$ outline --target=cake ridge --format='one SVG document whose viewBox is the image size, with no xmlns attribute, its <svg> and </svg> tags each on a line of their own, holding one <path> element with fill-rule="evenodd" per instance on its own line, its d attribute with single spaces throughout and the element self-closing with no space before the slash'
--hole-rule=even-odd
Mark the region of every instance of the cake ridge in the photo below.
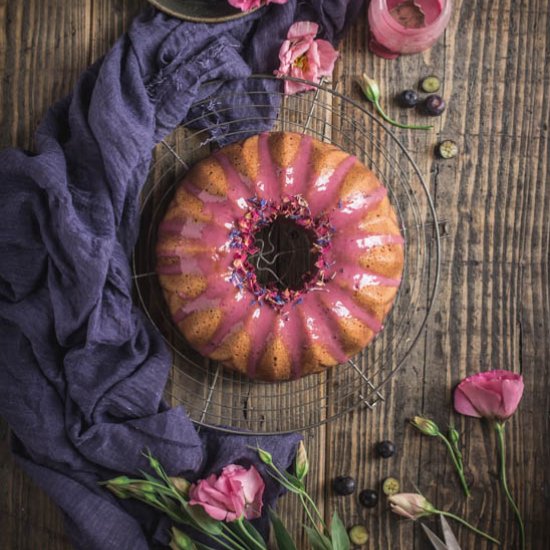
<svg viewBox="0 0 550 550">
<path fill-rule="evenodd" d="M 318 215 L 326 209 L 330 204 L 334 204 L 337 195 L 345 177 L 356 161 L 356 158 L 352 156 L 347 156 L 332 170 L 327 173 L 315 174 L 312 170 L 312 179 L 314 179 L 314 183 L 310 184 L 309 189 L 305 196 L 309 204 L 314 215 Z"/>
<path fill-rule="evenodd" d="M 258 136 L 258 148 L 259 160 L 258 179 L 256 182 L 256 188 L 259 192 L 258 194 L 261 198 L 273 201 L 277 200 L 281 195 L 276 167 L 269 148 L 269 134 L 263 133 Z"/>
<path fill-rule="evenodd" d="M 337 320 L 324 312 L 326 306 L 320 300 L 318 293 L 308 294 L 304 301 L 303 314 L 306 319 L 310 337 L 327 350 L 336 362 L 343 362 L 347 359 L 347 355 L 344 350 L 340 341 L 336 341 L 333 334 L 337 333 Z M 322 321 L 323 317 L 328 320 L 327 326 Z"/>
<path fill-rule="evenodd" d="M 292 163 L 286 167 L 280 167 L 279 180 L 280 184 L 281 194 L 296 195 L 303 195 L 307 180 L 306 177 L 311 160 L 311 156 L 313 145 L 313 141 L 311 137 L 304 134 L 301 138 L 300 143 Z"/>
</svg>

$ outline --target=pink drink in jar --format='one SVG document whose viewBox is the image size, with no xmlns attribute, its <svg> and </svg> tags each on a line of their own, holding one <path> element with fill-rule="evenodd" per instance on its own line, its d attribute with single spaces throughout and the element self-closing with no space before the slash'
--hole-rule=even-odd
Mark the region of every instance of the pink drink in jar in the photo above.
<svg viewBox="0 0 550 550">
<path fill-rule="evenodd" d="M 400 54 L 406 54 L 417 53 L 430 48 L 442 34 L 448 24 L 452 9 L 451 0 L 371 0 L 369 5 L 368 16 L 371 37 L 370 48 L 375 54 L 390 58 L 396 57 Z"/>
</svg>

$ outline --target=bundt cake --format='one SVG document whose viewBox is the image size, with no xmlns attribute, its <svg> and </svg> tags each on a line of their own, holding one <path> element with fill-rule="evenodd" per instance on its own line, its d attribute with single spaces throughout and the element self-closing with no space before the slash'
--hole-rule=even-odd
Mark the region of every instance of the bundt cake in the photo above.
<svg viewBox="0 0 550 550">
<path fill-rule="evenodd" d="M 396 215 L 387 197 L 387 192 L 372 172 L 354 157 L 334 146 L 304 135 L 284 132 L 257 135 L 227 146 L 194 165 L 179 185 L 158 230 L 156 271 L 173 320 L 190 344 L 202 354 L 252 378 L 267 380 L 294 379 L 342 363 L 365 347 L 382 328 L 382 322 L 393 304 L 401 278 L 404 260 L 404 246 Z M 266 247 L 267 233 L 277 224 L 289 227 L 308 244 L 309 269 L 303 273 L 299 284 L 287 285 L 273 267 L 276 260 L 289 268 L 293 262 L 280 253 Z"/>
</svg>

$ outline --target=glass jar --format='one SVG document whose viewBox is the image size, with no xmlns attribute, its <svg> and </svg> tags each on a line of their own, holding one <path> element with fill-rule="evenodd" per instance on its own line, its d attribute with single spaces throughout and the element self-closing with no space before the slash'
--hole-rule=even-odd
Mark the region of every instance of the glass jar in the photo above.
<svg viewBox="0 0 550 550">
<path fill-rule="evenodd" d="M 368 16 L 371 38 L 383 48 L 370 47 L 374 51 L 387 49 L 388 53 L 403 54 L 417 53 L 430 48 L 442 34 L 449 22 L 452 9 L 452 0 L 371 0 L 369 5 Z M 423 19 L 414 21 L 415 10 Z"/>
</svg>

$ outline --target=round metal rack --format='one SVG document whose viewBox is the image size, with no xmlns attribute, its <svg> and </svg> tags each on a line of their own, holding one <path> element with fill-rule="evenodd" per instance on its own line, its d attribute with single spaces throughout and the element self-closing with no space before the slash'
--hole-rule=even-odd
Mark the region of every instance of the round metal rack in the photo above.
<svg viewBox="0 0 550 550">
<path fill-rule="evenodd" d="M 187 122 L 159 144 L 144 188 L 140 236 L 133 262 L 135 287 L 140 305 L 164 336 L 173 353 L 174 360 L 166 390 L 166 397 L 171 405 L 182 404 L 197 424 L 234 432 L 268 434 L 305 430 L 329 421 L 359 406 L 373 407 L 384 398 L 382 387 L 400 368 L 420 336 L 433 303 L 439 276 L 440 239 L 435 210 L 426 185 L 414 161 L 399 140 L 375 117 L 359 104 L 322 84 L 308 92 L 291 96 L 284 96 L 280 81 L 270 77 L 259 76 L 249 78 L 250 85 L 237 84 L 218 88 L 207 98 L 193 105 Z M 403 279 L 394 305 L 385 323 L 384 329 L 368 347 L 350 361 L 319 374 L 288 382 L 272 383 L 252 381 L 202 357 L 190 347 L 170 319 L 155 273 L 155 248 L 157 227 L 173 194 L 174 189 L 190 165 L 209 154 L 218 147 L 268 129 L 304 133 L 333 144 L 354 155 L 372 169 L 388 190 L 390 200 L 398 214 L 406 249 Z"/>
</svg>

